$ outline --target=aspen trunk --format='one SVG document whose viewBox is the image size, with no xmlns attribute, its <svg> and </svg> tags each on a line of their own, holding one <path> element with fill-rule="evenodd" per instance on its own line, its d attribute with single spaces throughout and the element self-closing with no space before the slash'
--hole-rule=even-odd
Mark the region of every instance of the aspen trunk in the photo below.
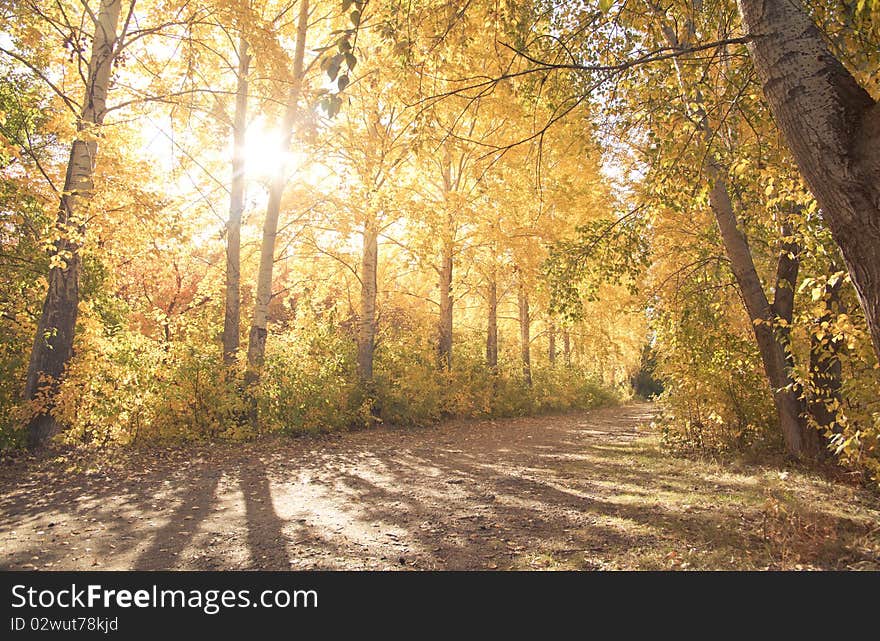
<svg viewBox="0 0 880 641">
<path fill-rule="evenodd" d="M 487 366 L 492 373 L 497 373 L 498 367 L 498 337 L 497 314 L 497 283 L 494 276 L 489 280 L 487 296 L 488 312 L 487 327 L 486 350 L 486 360 Z"/>
<path fill-rule="evenodd" d="M 557 350 L 556 344 L 557 332 L 555 321 L 551 318 L 548 322 L 548 359 L 551 366 L 552 367 L 556 364 Z"/>
<path fill-rule="evenodd" d="M 563 354 L 565 367 L 570 369 L 572 365 L 571 354 L 570 333 L 568 329 L 564 329 L 563 332 Z"/>
<path fill-rule="evenodd" d="M 223 336 L 223 361 L 230 365 L 236 358 L 239 349 L 240 333 L 240 232 L 245 200 L 245 152 L 248 91 L 248 78 L 250 59 L 247 41 L 241 36 L 239 44 L 239 59 L 237 75 L 237 84 L 233 130 L 234 147 L 233 152 L 229 218 L 227 224 L 225 310 Z"/>
<path fill-rule="evenodd" d="M 532 381 L 530 350 L 530 315 L 528 295 L 523 284 L 520 284 L 518 290 L 519 323 L 520 327 L 521 353 L 523 380 L 526 385 L 531 387 Z"/>
<path fill-rule="evenodd" d="M 785 220 L 779 229 L 782 239 L 777 265 L 773 300 L 771 304 L 771 318 L 777 321 L 774 335 L 777 352 L 781 348 L 784 362 L 783 369 L 784 376 L 777 383 L 785 385 L 785 391 L 798 414 L 798 426 L 804 436 L 804 446 L 807 453 L 813 455 L 818 453 L 819 445 L 818 433 L 809 427 L 807 420 L 807 410 L 802 386 L 793 377 L 795 363 L 791 343 L 791 326 L 793 318 L 794 298 L 800 264 L 799 261 L 800 247 L 792 240 L 793 230 L 789 222 Z"/>
<path fill-rule="evenodd" d="M 774 312 L 756 270 L 749 245 L 739 226 L 729 194 L 726 169 L 715 159 L 710 149 L 706 156 L 703 169 L 710 182 L 709 203 L 715 217 L 724 247 L 752 326 L 765 374 L 770 385 L 777 416 L 787 450 L 792 456 L 799 457 L 812 453 L 805 415 L 806 407 L 790 374 L 790 353 L 783 340 L 778 340 L 773 328 Z M 673 59 L 683 100 L 705 143 L 710 147 L 715 136 L 707 115 L 702 94 L 687 85 L 679 57 Z M 676 30 L 664 21 L 661 26 L 668 47 L 679 48 L 693 41 L 695 36 L 692 22 L 686 25 L 685 43 L 680 42 Z M 648 0 L 647 4 L 659 20 L 664 20 L 663 11 Z"/>
<path fill-rule="evenodd" d="M 369 384 L 373 377 L 373 365 L 376 331 L 377 266 L 378 262 L 378 228 L 374 220 L 364 225 L 363 238 L 363 249 L 361 269 L 361 310 L 359 324 L 358 353 L 358 374 L 362 383 Z"/>
<path fill-rule="evenodd" d="M 824 37 L 798 0 L 738 0 L 746 32 L 754 36 L 749 49 L 766 98 L 777 124 L 841 251 L 865 314 L 876 356 L 880 359 L 880 107 L 830 51 Z"/>
<path fill-rule="evenodd" d="M 90 57 L 82 110 L 77 125 L 77 138 L 71 146 L 63 190 L 57 215 L 57 226 L 61 231 L 61 238 L 55 242 L 54 252 L 61 260 L 60 264 L 51 266 L 48 276 L 48 287 L 30 356 L 23 396 L 30 401 L 45 393 L 47 401 L 28 423 L 28 444 L 32 449 L 41 446 L 59 428 L 51 414 L 59 381 L 72 354 L 79 299 L 80 255 L 80 239 L 85 233 L 85 212 L 80 211 L 80 206 L 89 200 L 94 189 L 93 178 L 98 149 L 98 137 L 106 112 L 106 100 L 117 40 L 117 30 L 122 0 L 101 0 Z"/>
<path fill-rule="evenodd" d="M 275 258 L 274 254 L 281 203 L 286 180 L 283 162 L 271 181 L 261 244 L 260 260 L 253 317 L 249 334 L 247 383 L 253 384 L 259 380 L 260 371 L 264 362 L 267 336 L 268 310 L 271 297 L 272 275 Z M 282 148 L 285 153 L 289 150 L 298 109 L 303 77 L 305 44 L 308 25 L 308 0 L 302 0 L 299 11 L 292 83 L 289 94 L 282 126 L 283 137 Z"/>
<path fill-rule="evenodd" d="M 453 264 L 453 247 L 451 242 L 445 241 L 441 253 L 441 264 L 439 282 L 440 308 L 438 347 L 438 369 L 449 371 L 452 367 L 453 327 L 453 303 L 452 290 Z"/>
<path fill-rule="evenodd" d="M 778 418 L 788 453 L 797 457 L 809 454 L 811 449 L 808 428 L 805 419 L 805 407 L 798 388 L 790 374 L 791 357 L 784 338 L 775 336 L 773 325 L 775 315 L 758 276 L 746 238 L 739 228 L 733 211 L 726 184 L 716 167 L 709 167 L 714 183 L 710 196 L 710 204 L 720 231 L 725 251 L 728 257 L 752 326 L 764 370 L 770 385 Z M 793 290 L 793 282 L 789 287 Z"/>
</svg>

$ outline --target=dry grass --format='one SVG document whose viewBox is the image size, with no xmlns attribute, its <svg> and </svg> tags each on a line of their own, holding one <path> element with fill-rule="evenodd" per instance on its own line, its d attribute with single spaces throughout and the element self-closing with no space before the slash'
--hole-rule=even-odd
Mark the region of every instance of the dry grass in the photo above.
<svg viewBox="0 0 880 641">
<path fill-rule="evenodd" d="M 543 563 L 556 569 L 715 570 L 880 570 L 880 503 L 876 494 L 858 486 L 833 479 L 825 472 L 798 467 L 781 460 L 723 461 L 677 457 L 661 449 L 657 436 L 648 432 L 640 438 L 620 443 L 597 445 L 587 451 L 588 456 L 567 468 L 573 475 L 599 466 L 618 471 L 598 481 L 606 501 L 618 507 L 617 514 L 597 513 L 597 521 L 627 537 L 632 545 L 615 547 L 594 555 L 556 555 Z"/>
</svg>

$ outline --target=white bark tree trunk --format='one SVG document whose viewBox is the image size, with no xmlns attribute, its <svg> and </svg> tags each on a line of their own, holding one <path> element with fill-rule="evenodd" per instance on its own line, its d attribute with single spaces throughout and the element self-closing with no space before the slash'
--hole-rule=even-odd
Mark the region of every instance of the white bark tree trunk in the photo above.
<svg viewBox="0 0 880 641">
<path fill-rule="evenodd" d="M 452 289 L 453 267 L 453 243 L 448 240 L 443 243 L 441 251 L 441 263 L 439 277 L 440 315 L 438 329 L 438 367 L 442 370 L 451 371 L 452 363 L 453 333 L 453 302 Z"/>
<path fill-rule="evenodd" d="M 492 373 L 497 373 L 498 365 L 498 351 L 497 300 L 497 282 L 493 273 L 489 281 L 487 288 L 487 304 L 488 308 L 487 321 L 486 356 L 486 360 L 487 366 Z"/>
<path fill-rule="evenodd" d="M 229 217 L 227 225 L 225 309 L 223 339 L 223 356 L 226 363 L 231 364 L 236 358 L 239 349 L 240 335 L 240 232 L 245 200 L 245 153 L 248 92 L 248 77 L 250 60 L 247 41 L 241 36 L 239 43 L 239 58 L 237 74 L 237 86 L 233 127 L 234 146 L 233 151 Z"/>
<path fill-rule="evenodd" d="M 267 336 L 268 312 L 271 296 L 272 276 L 275 257 L 275 246 L 281 202 L 286 181 L 285 168 L 282 164 L 273 178 L 270 187 L 260 253 L 260 260 L 253 317 L 249 334 L 247 383 L 252 384 L 259 380 L 260 371 L 264 362 Z M 293 129 L 299 108 L 299 102 L 303 79 L 305 43 L 308 28 L 309 0 L 301 0 L 294 57 L 292 81 L 282 125 L 282 148 L 285 153 L 289 150 L 292 139 Z"/>
<path fill-rule="evenodd" d="M 77 125 L 78 134 L 71 147 L 63 191 L 57 216 L 57 224 L 62 236 L 55 244 L 54 252 L 61 260 L 61 264 L 51 267 L 48 276 L 49 283 L 30 357 L 23 397 L 29 400 L 36 398 L 45 384 L 48 402 L 28 423 L 28 445 L 33 448 L 41 446 L 59 428 L 51 414 L 53 407 L 52 399 L 57 391 L 57 385 L 72 354 L 79 299 L 79 282 L 81 262 L 79 240 L 86 231 L 80 206 L 89 200 L 94 188 L 93 179 L 98 150 L 98 138 L 106 113 L 106 105 L 113 60 L 116 53 L 118 26 L 122 0 L 102 0 L 97 16 L 81 113 Z"/>
<path fill-rule="evenodd" d="M 531 387 L 532 381 L 530 350 L 531 339 L 530 334 L 530 312 L 528 295 L 524 285 L 521 281 L 518 287 L 518 300 L 522 366 L 523 380 L 526 385 Z"/>
<path fill-rule="evenodd" d="M 749 48 L 766 97 L 777 124 L 841 251 L 865 314 L 876 354 L 880 360 L 880 107 L 830 51 L 821 33 L 798 0 L 738 0 L 746 33 L 754 37 Z"/>
<path fill-rule="evenodd" d="M 358 352 L 358 371 L 360 380 L 364 385 L 369 385 L 373 377 L 373 363 L 377 328 L 376 323 L 377 273 L 378 259 L 378 227 L 375 221 L 369 221 L 364 225 L 363 236 L 363 249 L 360 278 L 361 282 L 361 309 L 359 323 Z"/>
</svg>

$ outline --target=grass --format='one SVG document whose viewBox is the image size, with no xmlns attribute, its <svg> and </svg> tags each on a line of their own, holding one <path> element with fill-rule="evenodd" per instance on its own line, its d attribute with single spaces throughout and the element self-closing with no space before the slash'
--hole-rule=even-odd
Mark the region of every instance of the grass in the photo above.
<svg viewBox="0 0 880 641">
<path fill-rule="evenodd" d="M 601 502 L 591 514 L 591 528 L 609 533 L 593 550 L 575 552 L 562 548 L 519 560 L 516 567 L 553 569 L 704 570 L 880 570 L 880 505 L 876 495 L 858 486 L 831 479 L 819 471 L 791 465 L 783 461 L 703 460 L 673 456 L 661 448 L 658 436 L 653 433 L 628 442 L 619 441 L 591 446 L 581 457 L 560 464 L 566 475 L 588 474 L 591 491 L 601 497 Z"/>
</svg>

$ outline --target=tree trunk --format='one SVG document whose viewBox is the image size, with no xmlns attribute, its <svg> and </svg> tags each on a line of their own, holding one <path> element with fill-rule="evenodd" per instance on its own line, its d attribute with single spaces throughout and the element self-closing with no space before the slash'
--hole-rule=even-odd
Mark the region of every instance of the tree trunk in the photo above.
<svg viewBox="0 0 880 641">
<path fill-rule="evenodd" d="M 563 349 L 564 363 L 566 368 L 570 369 L 572 365 L 571 354 L 570 333 L 568 329 L 563 329 Z"/>
<path fill-rule="evenodd" d="M 492 373 L 497 373 L 498 369 L 498 338 L 497 315 L 497 282 L 494 276 L 489 280 L 487 300 L 488 306 L 487 337 L 486 342 L 486 360 L 487 366 Z"/>
<path fill-rule="evenodd" d="M 771 304 L 771 318 L 775 319 L 777 326 L 775 330 L 776 341 L 784 351 L 786 371 L 791 372 L 795 366 L 791 345 L 791 325 L 793 318 L 794 298 L 799 270 L 799 258 L 800 248 L 793 239 L 793 230 L 789 222 L 785 221 L 780 228 L 782 239 L 780 246 L 780 252 L 777 263 L 773 300 Z M 802 400 L 803 390 L 799 384 L 794 383 L 789 375 L 788 380 L 793 392 Z"/>
<path fill-rule="evenodd" d="M 78 311 L 81 258 L 79 254 L 81 239 L 85 232 L 84 214 L 78 211 L 80 202 L 89 200 L 94 189 L 93 178 L 98 149 L 97 141 L 106 112 L 106 100 L 117 39 L 117 30 L 122 0 L 102 0 L 96 22 L 81 115 L 77 123 L 78 136 L 71 146 L 63 191 L 57 215 L 57 227 L 61 233 L 53 248 L 57 263 L 53 263 L 48 276 L 48 287 L 30 356 L 23 395 L 28 401 L 44 395 L 45 401 L 28 423 L 28 444 L 32 449 L 41 446 L 59 428 L 51 414 L 60 379 L 73 352 L 74 335 Z"/>
<path fill-rule="evenodd" d="M 798 0 L 738 0 L 746 32 L 754 37 L 749 48 L 767 100 L 778 126 L 842 253 L 866 317 L 876 355 L 880 360 L 880 107 L 830 51 L 822 34 Z"/>
<path fill-rule="evenodd" d="M 530 355 L 530 319 L 529 300 L 524 286 L 521 282 L 518 289 L 518 298 L 522 367 L 524 383 L 530 388 L 532 384 L 531 362 Z"/>
<path fill-rule="evenodd" d="M 378 261 L 378 228 L 374 220 L 365 224 L 363 234 L 363 249 L 361 269 L 361 310 L 359 324 L 358 353 L 358 372 L 360 381 L 367 386 L 373 379 L 373 364 L 376 330 L 377 265 Z"/>
<path fill-rule="evenodd" d="M 785 220 L 780 227 L 781 241 L 775 281 L 774 296 L 771 306 L 772 317 L 778 322 L 775 333 L 776 342 L 783 351 L 785 363 L 784 367 L 786 388 L 796 404 L 800 419 L 799 423 L 803 436 L 805 453 L 811 456 L 817 456 L 821 451 L 819 433 L 808 422 L 808 410 L 803 386 L 795 380 L 793 373 L 796 365 L 791 343 L 791 329 L 793 318 L 795 292 L 800 264 L 800 248 L 793 237 L 794 231 L 789 221 Z"/>
<path fill-rule="evenodd" d="M 262 238 L 257 286 L 252 323 L 249 334 L 247 383 L 252 384 L 259 380 L 260 371 L 264 362 L 267 334 L 268 310 L 271 297 L 272 275 L 274 263 L 274 254 L 280 207 L 286 180 L 284 162 L 273 177 L 270 187 Z M 303 78 L 305 43 L 308 25 L 308 0 L 302 0 L 298 17 L 297 36 L 294 58 L 293 77 L 282 125 L 282 149 L 285 153 L 289 151 L 297 113 Z"/>
<path fill-rule="evenodd" d="M 555 320 L 551 318 L 548 322 L 548 359 L 551 367 L 555 366 L 557 354 L 556 342 L 557 334 L 557 330 Z"/>
<path fill-rule="evenodd" d="M 798 388 L 790 374 L 791 354 L 785 343 L 784 337 L 777 337 L 774 331 L 775 314 L 758 276 L 747 241 L 738 226 L 726 185 L 717 167 L 709 167 L 714 186 L 710 194 L 710 204 L 716 219 L 725 249 L 752 325 L 765 373 L 769 381 L 778 418 L 788 452 L 793 456 L 800 457 L 811 453 L 804 407 Z M 788 251 L 783 250 L 780 257 L 781 266 L 776 272 L 785 274 L 789 263 Z M 795 264 L 794 275 L 796 279 L 797 268 Z M 793 284 L 787 287 L 793 291 Z M 790 322 L 791 308 L 788 312 Z"/>
<path fill-rule="evenodd" d="M 453 303 L 452 290 L 453 264 L 453 247 L 451 241 L 445 241 L 441 251 L 441 263 L 439 283 L 440 307 L 438 350 L 438 366 L 440 370 L 450 371 L 452 366 L 453 326 Z"/>
<path fill-rule="evenodd" d="M 773 326 L 774 314 L 756 270 L 748 243 L 738 224 L 728 190 L 726 168 L 722 167 L 708 148 L 703 169 L 710 182 L 709 203 L 715 217 L 726 253 L 751 322 L 765 373 L 769 382 L 778 419 L 787 451 L 794 457 L 801 457 L 811 453 L 805 414 L 806 409 L 790 372 L 790 350 L 776 337 Z M 711 147 L 715 133 L 709 121 L 701 92 L 690 87 L 686 81 L 680 56 L 673 59 L 683 100 L 707 147 Z M 677 32 L 665 20 L 662 9 L 647 0 L 648 5 L 661 23 L 661 28 L 668 46 L 676 49 L 693 41 L 695 37 L 693 23 L 686 24 L 684 44 L 680 41 Z M 788 267 L 787 263 L 779 267 L 784 271 Z"/>
<path fill-rule="evenodd" d="M 223 357 L 225 363 L 230 364 L 235 361 L 239 346 L 240 322 L 240 232 L 245 200 L 245 152 L 248 91 L 248 77 L 250 60 L 247 41 L 241 36 L 239 43 L 239 59 L 237 75 L 237 86 L 233 127 L 234 148 L 233 152 L 229 218 L 227 224 L 226 271 L 225 309 L 223 339 Z"/>
</svg>

